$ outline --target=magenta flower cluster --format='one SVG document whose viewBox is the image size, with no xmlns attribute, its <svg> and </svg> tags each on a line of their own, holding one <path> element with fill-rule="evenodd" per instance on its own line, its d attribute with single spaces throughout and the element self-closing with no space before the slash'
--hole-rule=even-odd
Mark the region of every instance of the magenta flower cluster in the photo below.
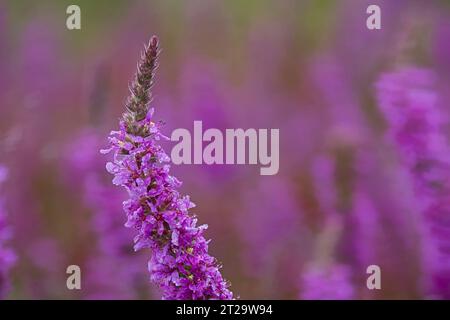
<svg viewBox="0 0 450 320">
<path fill-rule="evenodd" d="M 113 184 L 125 187 L 131 197 L 123 203 L 127 218 L 126 227 L 136 229 L 135 250 L 151 248 L 152 254 L 148 267 L 152 279 L 162 290 L 164 299 L 232 299 L 233 295 L 226 280 L 221 276 L 219 264 L 216 259 L 208 254 L 208 242 L 203 235 L 207 225 L 197 226 L 197 218 L 188 210 L 194 207 L 188 196 L 183 196 L 176 190 L 181 186 L 181 182 L 169 173 L 169 158 L 159 144 L 160 140 L 166 138 L 160 131 L 161 123 L 153 123 L 153 110 L 148 106 L 151 100 L 150 89 L 153 83 L 156 61 L 159 50 L 157 37 L 153 37 L 142 56 L 134 82 L 130 86 L 131 95 L 127 102 L 127 111 L 120 123 L 120 130 L 111 132 L 109 139 L 111 147 L 102 153 L 114 152 L 114 161 L 107 163 L 107 171 L 114 175 Z"/>
</svg>

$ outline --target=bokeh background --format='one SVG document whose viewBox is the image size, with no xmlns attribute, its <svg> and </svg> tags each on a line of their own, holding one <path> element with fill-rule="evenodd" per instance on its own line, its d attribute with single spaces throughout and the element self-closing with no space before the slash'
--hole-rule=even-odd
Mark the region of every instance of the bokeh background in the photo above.
<svg viewBox="0 0 450 320">
<path fill-rule="evenodd" d="M 0 196 L 0 294 L 9 299 L 160 299 L 160 292 L 149 283 L 147 269 L 148 252 L 132 253 L 133 232 L 123 227 L 125 216 L 120 205 L 127 195 L 112 183 L 105 169 L 106 158 L 97 151 L 106 146 L 109 130 L 116 130 L 139 55 L 151 35 L 158 34 L 163 49 L 154 90 L 155 117 L 166 122 L 163 132 L 169 135 L 176 127 L 192 130 L 193 120 L 202 120 L 204 128 L 280 128 L 280 169 L 276 176 L 260 176 L 259 166 L 195 165 L 172 166 L 172 172 L 183 182 L 182 193 L 191 195 L 200 222 L 209 224 L 210 252 L 224 265 L 222 270 L 236 296 L 245 299 L 347 299 L 450 298 L 450 251 L 448 170 L 450 55 L 450 3 L 446 1 L 313 0 L 185 1 L 47 1 L 1 0 L 0 9 Z M 75 263 L 82 269 L 82 291 L 66 289 L 66 267 Z M 382 30 L 369 31 L 366 26 L 368 4 L 379 4 L 382 11 Z M 71 4 L 80 5 L 82 30 L 66 30 L 66 7 Z M 382 290 L 368 290 L 366 268 L 375 263 L 382 271 Z M 389 108 L 412 106 L 413 111 L 390 112 Z M 400 140 L 398 127 L 406 130 Z M 415 119 L 406 126 L 408 114 Z M 168 154 L 173 144 L 165 142 Z"/>
</svg>

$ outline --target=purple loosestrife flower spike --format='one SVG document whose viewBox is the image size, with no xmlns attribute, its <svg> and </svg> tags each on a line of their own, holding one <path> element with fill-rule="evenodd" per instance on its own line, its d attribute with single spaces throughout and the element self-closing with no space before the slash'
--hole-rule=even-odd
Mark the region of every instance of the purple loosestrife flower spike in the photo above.
<svg viewBox="0 0 450 320">
<path fill-rule="evenodd" d="M 233 299 L 232 292 L 228 290 L 229 285 L 222 277 L 219 264 L 208 252 L 208 242 L 203 235 L 206 225 L 197 226 L 197 218 L 187 210 L 195 206 L 187 196 L 182 196 L 177 190 L 182 183 L 169 173 L 169 158 L 159 144 L 159 140 L 166 137 L 161 134 L 160 125 L 152 121 L 153 109 L 148 108 L 151 100 L 150 90 L 153 83 L 156 62 L 159 51 L 157 37 L 152 37 L 141 58 L 134 81 L 130 85 L 131 94 L 126 104 L 127 109 L 120 123 L 120 130 L 111 132 L 109 149 L 101 152 L 114 152 L 114 161 L 106 164 L 107 170 L 114 175 L 113 183 L 125 187 L 130 197 L 124 203 L 124 210 L 128 216 L 125 226 L 137 230 L 134 249 L 150 248 L 152 252 L 148 267 L 152 279 L 163 291 L 163 299 Z"/>
</svg>

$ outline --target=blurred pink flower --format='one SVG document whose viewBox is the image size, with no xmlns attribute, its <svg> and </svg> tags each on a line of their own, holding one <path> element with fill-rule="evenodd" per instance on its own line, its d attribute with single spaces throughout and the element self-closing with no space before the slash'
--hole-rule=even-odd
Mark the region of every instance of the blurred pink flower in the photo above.
<svg viewBox="0 0 450 320">
<path fill-rule="evenodd" d="M 16 259 L 16 255 L 10 247 L 8 242 L 11 240 L 12 232 L 11 227 L 7 221 L 6 210 L 4 203 L 3 195 L 4 194 L 0 193 L 0 299 L 4 299 L 10 288 L 10 276 L 9 272 L 14 264 Z M 0 187 L 4 187 L 2 186 L 7 177 L 7 169 L 0 164 Z"/>
</svg>

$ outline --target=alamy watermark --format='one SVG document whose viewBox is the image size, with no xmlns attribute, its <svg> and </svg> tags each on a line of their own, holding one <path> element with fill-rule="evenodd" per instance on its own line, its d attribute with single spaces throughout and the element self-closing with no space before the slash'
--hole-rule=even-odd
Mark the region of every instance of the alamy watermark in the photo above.
<svg viewBox="0 0 450 320">
<path fill-rule="evenodd" d="M 381 28 L 381 8 L 377 5 L 369 5 L 367 8 L 366 13 L 369 14 L 369 15 L 366 21 L 366 25 L 367 29 L 372 30 L 380 30 Z"/>
<path fill-rule="evenodd" d="M 66 12 L 67 16 L 66 21 L 66 26 L 68 30 L 81 30 L 81 10 L 80 6 L 71 4 L 67 7 Z M 366 21 L 366 25 L 367 29 L 372 30 L 381 30 L 381 9 L 378 5 L 372 4 L 367 7 L 366 12 L 369 15 Z"/>
<path fill-rule="evenodd" d="M 81 290 L 81 268 L 77 265 L 69 265 L 66 270 L 66 272 L 69 276 L 67 277 L 66 284 L 67 289 L 72 290 Z"/>
<path fill-rule="evenodd" d="M 69 5 L 66 10 L 66 12 L 68 16 L 66 20 L 66 26 L 68 30 L 80 30 L 81 28 L 81 8 L 77 5 Z"/>
<path fill-rule="evenodd" d="M 229 165 L 236 164 L 241 165 L 245 164 L 254 165 L 261 164 L 260 175 L 274 175 L 278 173 L 279 167 L 279 129 L 255 129 L 251 128 L 247 129 L 226 129 L 224 134 L 218 129 L 214 128 L 210 128 L 203 132 L 203 128 L 202 121 L 194 121 L 193 138 L 189 130 L 182 128 L 175 129 L 171 135 L 171 141 L 178 142 L 172 149 L 171 156 L 172 163 L 177 165 L 182 164 L 225 164 Z M 207 143 L 204 148 L 205 141 Z"/>
<path fill-rule="evenodd" d="M 370 275 L 367 279 L 366 284 L 366 285 L 369 290 L 373 290 L 375 289 L 380 290 L 381 288 L 381 268 L 377 265 L 369 265 L 366 270 L 366 273 Z"/>
</svg>

